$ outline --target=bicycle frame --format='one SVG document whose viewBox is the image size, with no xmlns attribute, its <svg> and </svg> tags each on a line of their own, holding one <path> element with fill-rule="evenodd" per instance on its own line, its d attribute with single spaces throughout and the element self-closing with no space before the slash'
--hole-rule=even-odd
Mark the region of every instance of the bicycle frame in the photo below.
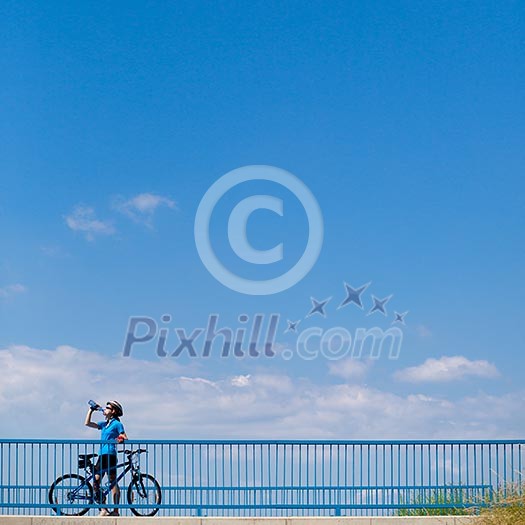
<svg viewBox="0 0 525 525">
<path fill-rule="evenodd" d="M 129 455 L 127 459 L 123 462 L 118 464 L 110 470 L 116 470 L 121 467 L 125 467 L 123 471 L 112 481 L 111 480 L 106 489 L 100 485 L 100 492 L 105 495 L 109 494 L 109 493 L 129 471 L 140 472 L 140 467 L 135 468 L 132 463 L 132 455 Z M 99 471 L 95 471 L 93 463 L 90 461 L 84 469 L 85 472 L 90 474 L 85 477 L 84 483 L 71 492 L 76 496 L 82 489 L 84 485 L 92 483 L 96 475 L 100 475 L 101 479 L 104 474 L 109 474 L 110 469 L 103 469 Z"/>
</svg>

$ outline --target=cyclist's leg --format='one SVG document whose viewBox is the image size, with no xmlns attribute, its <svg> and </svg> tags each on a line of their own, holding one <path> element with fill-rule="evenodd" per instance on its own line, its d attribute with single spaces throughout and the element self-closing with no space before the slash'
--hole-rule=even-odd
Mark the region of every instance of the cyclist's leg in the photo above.
<svg viewBox="0 0 525 525">
<path fill-rule="evenodd" d="M 94 498 L 96 503 L 100 503 L 100 488 L 101 480 L 103 475 L 103 471 L 101 477 L 101 471 L 103 470 L 101 457 L 99 456 L 98 460 L 94 466 L 94 477 L 93 482 L 94 494 Z"/>
<path fill-rule="evenodd" d="M 101 484 L 105 474 L 108 468 L 108 464 L 107 455 L 100 455 L 95 466 L 95 475 L 93 480 L 94 494 L 94 498 L 96 503 L 100 504 L 104 503 L 102 495 Z M 106 516 L 109 514 L 108 510 L 102 507 L 98 515 Z"/>
<path fill-rule="evenodd" d="M 117 476 L 116 466 L 117 464 L 117 455 L 108 455 L 109 463 L 109 469 L 108 473 L 110 484 L 114 482 Z M 113 505 L 118 506 L 120 499 L 120 490 L 118 484 L 115 484 L 112 489 Z M 115 508 L 111 513 L 111 515 L 118 516 L 119 514 L 118 508 Z"/>
</svg>

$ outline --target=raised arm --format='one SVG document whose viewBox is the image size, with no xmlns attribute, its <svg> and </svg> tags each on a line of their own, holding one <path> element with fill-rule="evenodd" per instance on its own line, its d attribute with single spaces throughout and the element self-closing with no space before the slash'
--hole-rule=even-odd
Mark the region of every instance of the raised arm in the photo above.
<svg viewBox="0 0 525 525">
<path fill-rule="evenodd" d="M 93 411 L 91 408 L 89 408 L 85 419 L 85 426 L 92 428 L 98 429 L 98 425 L 95 423 L 91 421 L 91 419 Z"/>
</svg>

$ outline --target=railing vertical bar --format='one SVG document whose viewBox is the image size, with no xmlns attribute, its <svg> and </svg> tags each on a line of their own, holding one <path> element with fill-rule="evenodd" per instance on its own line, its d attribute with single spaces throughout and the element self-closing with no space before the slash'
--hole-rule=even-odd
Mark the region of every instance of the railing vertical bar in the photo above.
<svg viewBox="0 0 525 525">
<path fill-rule="evenodd" d="M 472 447 L 472 464 L 473 466 L 471 474 L 471 478 L 473 481 L 474 485 L 478 485 L 479 471 L 479 455 L 478 444 L 474 443 Z"/>
<path fill-rule="evenodd" d="M 425 482 L 426 481 L 430 486 L 432 477 L 431 452 L 431 445 L 427 443 L 427 465 L 428 470 L 427 475 L 425 479 L 423 482 Z"/>
<path fill-rule="evenodd" d="M 518 446 L 518 471 L 519 483 L 521 487 L 523 483 L 523 472 L 521 464 L 521 457 L 522 453 L 521 448 L 521 442 Z"/>
<path fill-rule="evenodd" d="M 7 473 L 8 483 L 7 494 L 8 504 L 12 503 L 11 499 L 12 493 L 12 489 L 11 491 L 10 487 L 12 484 L 12 469 L 11 462 L 12 464 L 11 458 L 12 454 L 11 453 L 11 443 L 9 443 L 8 448 L 8 455 L 7 453 L 8 460 L 8 468 Z M 13 510 L 10 508 L 8 508 L 8 514 L 10 514 Z"/>
<path fill-rule="evenodd" d="M 498 486 L 501 482 L 500 472 L 499 463 L 499 444 L 496 444 L 496 448 L 495 446 L 496 452 L 496 481 L 498 484 Z"/>
<path fill-rule="evenodd" d="M 417 455 L 417 445 L 412 443 L 411 448 L 411 454 L 412 474 L 411 483 L 412 485 L 416 485 L 417 475 L 417 467 L 416 463 Z"/>
<path fill-rule="evenodd" d="M 306 504 L 310 506 L 310 470 L 311 472 L 310 465 L 310 455 L 311 453 L 310 448 L 310 444 L 307 444 L 306 447 Z"/>
<path fill-rule="evenodd" d="M 191 491 L 191 502 L 192 506 L 196 506 L 195 489 L 195 461 L 194 446 L 193 442 L 188 449 L 188 451 L 190 454 L 190 459 L 189 463 L 190 465 Z"/>
<path fill-rule="evenodd" d="M 382 483 L 383 487 L 386 487 L 387 483 L 386 468 L 386 444 L 383 443 L 382 446 Z M 385 493 L 383 497 L 387 494 Z"/>
<path fill-rule="evenodd" d="M 363 477 L 363 446 L 361 443 L 359 446 L 359 468 L 360 466 L 359 473 L 359 483 L 362 487 L 364 482 Z"/>
<path fill-rule="evenodd" d="M 405 477 L 404 481 L 405 485 L 409 485 L 409 454 L 408 449 L 409 445 L 405 443 L 404 449 L 405 447 Z"/>
<path fill-rule="evenodd" d="M 366 504 L 369 505 L 371 496 L 370 492 L 371 478 L 371 450 L 370 445 L 368 442 L 366 446 L 367 456 L 367 484 L 368 488 L 366 492 Z"/>
<path fill-rule="evenodd" d="M 480 457 L 480 462 L 481 480 L 481 484 L 484 485 L 485 483 L 485 476 L 484 465 L 485 461 L 484 460 L 485 452 L 485 448 L 484 444 L 481 444 Z"/>
<path fill-rule="evenodd" d="M 314 447 L 314 466 L 313 481 L 314 485 L 318 484 L 317 471 L 317 464 L 318 460 L 317 455 L 317 444 L 315 444 Z M 313 493 L 313 503 L 316 504 L 317 502 L 317 493 L 315 490 Z"/>
<path fill-rule="evenodd" d="M 251 493 L 247 489 L 249 486 L 249 476 L 248 478 L 249 470 L 249 462 L 248 445 L 244 443 L 244 486 L 246 489 L 244 492 L 244 505 L 246 506 L 251 503 Z M 247 506 L 245 512 L 243 515 L 246 515 Z"/>
<path fill-rule="evenodd" d="M 491 486 L 493 486 L 492 477 L 493 470 L 492 467 L 492 444 L 489 444 L 488 448 L 489 454 L 488 453 L 489 466 L 488 464 L 489 484 Z"/>
<path fill-rule="evenodd" d="M 19 443 L 17 443 L 15 448 L 16 452 L 15 461 L 15 487 L 18 487 L 19 483 Z M 19 503 L 19 489 L 17 488 L 14 493 L 14 501 L 15 503 Z"/>
<path fill-rule="evenodd" d="M 469 485 L 470 476 L 469 474 L 470 468 L 469 455 L 469 451 L 470 447 L 467 443 L 465 447 L 466 451 L 465 453 L 466 457 L 466 484 Z"/>
<path fill-rule="evenodd" d="M 180 450 L 179 443 L 176 444 L 175 457 L 176 481 L 176 487 L 177 487 L 175 495 L 175 502 L 180 504 L 182 496 L 182 490 L 180 489 L 181 483 L 180 466 Z M 179 508 L 179 516 L 183 513 Z M 182 485 L 184 485 L 183 481 Z"/>
<path fill-rule="evenodd" d="M 394 488 L 394 482 L 395 484 L 394 478 L 395 474 L 394 473 L 394 445 L 390 443 L 389 447 L 390 467 L 390 487 Z"/>
<path fill-rule="evenodd" d="M 397 486 L 400 487 L 401 485 L 401 446 L 399 443 L 397 446 L 396 444 L 397 454 Z"/>
<path fill-rule="evenodd" d="M 462 453 L 462 446 L 460 442 L 458 445 L 458 483 L 461 487 L 462 481 L 462 456 L 461 451 Z"/>
<path fill-rule="evenodd" d="M 451 445 L 451 484 L 455 484 L 455 460 L 454 462 L 457 447 L 455 442 Z"/>
<path fill-rule="evenodd" d="M 423 444 L 419 444 L 420 464 L 420 476 L 419 483 L 420 485 L 424 485 L 424 448 Z"/>
<path fill-rule="evenodd" d="M 503 448 L 503 481 L 506 487 L 508 481 L 507 476 L 507 447 L 504 443 Z"/>
<path fill-rule="evenodd" d="M 435 471 L 435 486 L 439 485 L 439 445 L 435 445 L 435 467 L 434 465 Z"/>
<path fill-rule="evenodd" d="M 187 487 L 188 483 L 187 468 L 187 445 L 185 442 L 182 446 L 182 460 L 183 478 L 182 476 L 183 482 L 183 487 Z M 185 488 L 184 491 L 181 491 L 181 495 L 184 494 L 184 503 L 187 503 L 187 491 Z"/>
<path fill-rule="evenodd" d="M 446 462 L 446 451 L 447 447 L 445 443 L 443 445 L 443 484 L 445 487 L 447 483 Z"/>
<path fill-rule="evenodd" d="M 27 482 L 27 444 L 23 444 L 23 456 L 24 460 L 23 475 L 23 480 L 22 482 L 24 486 L 24 488 L 22 492 L 22 502 L 25 503 L 27 499 L 28 489 L 26 488 L 28 483 Z M 26 514 L 28 509 L 24 509 L 24 514 Z M 30 501 L 27 502 L 30 503 Z M 31 493 L 30 496 L 31 498 Z"/>
</svg>

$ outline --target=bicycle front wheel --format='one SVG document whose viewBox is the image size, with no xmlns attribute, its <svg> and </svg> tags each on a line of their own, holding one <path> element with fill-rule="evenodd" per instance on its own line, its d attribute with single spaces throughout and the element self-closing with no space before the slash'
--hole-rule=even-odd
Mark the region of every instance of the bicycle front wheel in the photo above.
<svg viewBox="0 0 525 525">
<path fill-rule="evenodd" d="M 88 505 L 93 503 L 93 489 L 90 483 L 84 477 L 77 474 L 68 474 L 58 478 L 51 486 L 48 494 L 48 498 L 54 512 L 60 515 L 69 516 L 80 516 L 85 514 L 89 511 L 89 507 L 83 507 L 80 505 Z"/>
<path fill-rule="evenodd" d="M 134 515 L 146 517 L 153 516 L 158 512 L 162 499 L 161 490 L 159 484 L 152 475 L 146 474 L 142 474 L 132 479 L 127 492 L 127 497 L 129 505 L 137 505 L 138 508 L 131 507 L 131 510 Z"/>
</svg>

